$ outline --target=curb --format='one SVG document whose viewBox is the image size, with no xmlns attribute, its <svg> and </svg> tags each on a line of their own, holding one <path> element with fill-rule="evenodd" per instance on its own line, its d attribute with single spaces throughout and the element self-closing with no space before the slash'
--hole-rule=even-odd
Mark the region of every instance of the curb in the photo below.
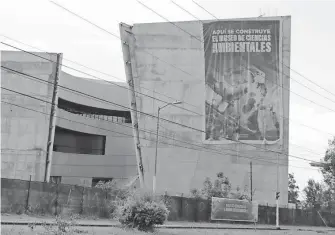
<svg viewBox="0 0 335 235">
<path fill-rule="evenodd" d="M 5 221 L 1 221 L 1 225 L 28 225 L 33 224 L 39 226 L 46 225 L 50 226 L 51 225 L 56 226 L 56 223 L 52 222 L 18 222 Z M 79 223 L 74 226 L 79 227 L 121 227 L 120 225 L 106 224 L 81 224 Z"/>
<path fill-rule="evenodd" d="M 160 226 L 156 226 L 156 228 L 165 229 L 197 229 L 218 230 L 268 230 L 277 230 L 279 229 L 275 228 L 259 227 L 261 228 L 253 227 L 222 227 L 214 226 L 216 227 L 206 226 L 188 226 L 168 225 L 158 225 Z M 39 226 L 46 225 L 50 226 L 55 226 L 56 224 L 57 223 L 51 222 L 44 222 L 46 223 L 40 222 L 19 222 L 5 221 L 1 221 L 1 225 L 28 225 L 33 224 Z M 121 225 L 113 224 L 85 224 L 79 223 L 73 226 L 78 227 L 109 227 L 122 228 L 122 226 Z M 285 229 L 281 228 L 279 230 L 288 230 L 290 229 Z"/>
<path fill-rule="evenodd" d="M 167 226 L 162 225 L 164 226 L 157 226 L 157 228 L 170 229 L 199 229 L 216 230 L 269 230 L 267 231 L 274 230 L 279 230 L 276 228 L 272 228 L 262 227 L 256 228 L 258 227 L 220 227 L 202 226 L 176 226 L 170 225 L 172 226 L 166 225 Z M 290 230 L 288 229 L 278 229 L 281 230 Z"/>
<path fill-rule="evenodd" d="M 285 228 L 267 227 L 232 227 L 226 226 L 228 227 L 212 226 L 195 226 L 163 225 L 159 225 L 155 227 L 157 228 L 164 229 L 197 229 L 218 230 L 257 230 L 270 231 L 277 230 L 286 231 L 290 230 L 303 231 L 318 231 L 320 230 L 302 229 L 304 228 L 299 229 L 299 228 L 295 229 Z M 1 225 L 22 225 L 20 226 L 34 224 L 38 226 L 46 225 L 50 226 L 56 226 L 56 223 L 52 222 L 28 222 L 24 221 L 20 222 L 6 221 L 1 221 Z M 124 226 L 117 224 L 87 224 L 79 223 L 74 226 L 77 227 L 108 227 L 121 228 Z M 323 231 L 330 232 L 335 231 L 335 229 L 327 229 Z"/>
</svg>

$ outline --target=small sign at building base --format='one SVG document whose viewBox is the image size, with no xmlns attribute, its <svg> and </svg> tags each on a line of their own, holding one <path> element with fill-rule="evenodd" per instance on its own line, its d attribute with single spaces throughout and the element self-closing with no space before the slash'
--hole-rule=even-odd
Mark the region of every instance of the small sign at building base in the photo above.
<svg viewBox="0 0 335 235">
<path fill-rule="evenodd" d="M 220 220 L 233 221 L 248 222 L 257 223 L 258 219 L 258 203 L 254 202 L 250 202 L 246 200 L 241 200 L 221 198 L 212 197 L 212 201 L 211 220 Z"/>
</svg>

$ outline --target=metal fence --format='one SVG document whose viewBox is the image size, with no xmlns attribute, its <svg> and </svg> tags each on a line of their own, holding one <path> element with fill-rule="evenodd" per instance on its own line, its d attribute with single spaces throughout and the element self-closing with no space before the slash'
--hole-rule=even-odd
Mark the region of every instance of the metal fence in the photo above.
<svg viewBox="0 0 335 235">
<path fill-rule="evenodd" d="M 29 181 L 1 178 L 1 213 L 22 213 L 29 211 L 33 213 L 58 215 L 61 214 L 75 214 L 92 215 L 102 217 L 107 217 L 107 204 L 112 198 L 105 190 L 94 188 L 70 185 Z M 210 222 L 211 204 L 210 200 L 199 199 L 174 196 L 164 196 L 170 211 L 168 221 L 185 221 L 206 222 Z M 324 223 L 321 218 L 322 217 L 328 226 L 335 226 L 335 214 L 328 212 L 319 212 L 315 210 L 307 210 L 284 208 L 280 208 L 280 224 L 289 225 L 324 226 Z M 259 205 L 258 212 L 258 222 L 261 224 L 275 224 L 276 218 L 276 208 L 272 206 Z"/>
<path fill-rule="evenodd" d="M 94 215 L 102 217 L 106 216 L 105 203 L 110 200 L 109 195 L 106 191 L 100 189 L 71 185 L 29 181 L 1 178 L 1 213 L 23 213 L 27 211 L 38 214 L 50 214 L 54 215 L 65 214 L 77 214 Z"/>
<path fill-rule="evenodd" d="M 211 207 L 211 201 L 209 200 L 189 198 L 179 197 L 168 197 L 170 214 L 169 215 L 169 221 L 185 221 L 208 222 L 210 221 Z M 335 215 L 330 212 L 325 212 L 314 210 L 308 210 L 285 208 L 280 208 L 279 218 L 280 224 L 287 225 L 321 226 L 325 226 L 324 222 L 329 226 L 335 227 Z M 262 205 L 258 205 L 258 224 L 267 224 L 276 225 L 276 207 L 272 206 Z"/>
</svg>

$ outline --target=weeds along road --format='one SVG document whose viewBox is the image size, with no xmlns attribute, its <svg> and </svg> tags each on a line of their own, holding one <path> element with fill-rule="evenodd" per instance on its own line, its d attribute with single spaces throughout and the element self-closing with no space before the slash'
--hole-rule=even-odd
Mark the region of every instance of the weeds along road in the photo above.
<svg viewBox="0 0 335 235">
<path fill-rule="evenodd" d="M 268 235 L 306 235 L 335 234 L 334 230 L 332 231 L 323 230 L 315 228 L 315 231 L 304 231 L 284 230 L 278 231 L 272 230 L 268 231 L 264 230 L 241 230 L 231 229 L 233 230 L 225 229 L 214 229 L 210 230 L 206 229 L 160 229 L 154 232 L 153 235 L 219 235 L 247 235 L 251 234 Z M 105 227 L 72 227 L 73 232 L 65 233 L 63 234 L 76 235 L 74 234 L 104 235 L 145 235 L 151 234 L 132 230 L 124 230 L 119 228 Z M 1 234 L 4 235 L 53 235 L 58 234 L 51 231 L 47 231 L 45 227 L 39 226 L 35 227 L 32 231 L 28 226 L 24 225 L 15 226 L 11 225 L 1 225 Z"/>
</svg>

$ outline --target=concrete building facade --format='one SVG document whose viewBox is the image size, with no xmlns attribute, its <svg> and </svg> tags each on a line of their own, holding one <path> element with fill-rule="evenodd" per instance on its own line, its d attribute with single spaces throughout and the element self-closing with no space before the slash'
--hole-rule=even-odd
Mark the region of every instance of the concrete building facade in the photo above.
<svg viewBox="0 0 335 235">
<path fill-rule="evenodd" d="M 69 184 L 90 186 L 99 180 L 120 179 L 126 179 L 137 175 L 131 123 L 128 107 L 127 84 L 119 83 L 115 85 L 97 80 L 76 77 L 61 71 L 59 75 L 58 104 L 56 115 L 56 128 L 54 140 L 51 174 L 51 180 Z M 2 51 L 1 56 L 1 84 L 2 88 L 1 93 L 1 147 L 2 177 L 28 180 L 43 181 L 45 172 L 46 152 L 53 87 L 53 83 L 55 79 L 56 64 L 47 60 L 56 61 L 56 54 L 38 53 L 33 53 L 48 60 L 24 52 Z"/>
<path fill-rule="evenodd" d="M 269 145 L 249 145 L 233 142 L 226 144 L 209 144 L 203 141 L 205 129 L 205 70 L 202 22 L 178 22 L 173 24 L 164 23 L 136 24 L 132 27 L 127 27 L 129 37 L 125 41 L 129 44 L 130 64 L 134 82 L 140 138 L 140 145 L 143 161 L 145 187 L 150 191 L 155 167 L 156 133 L 158 108 L 177 100 L 183 104 L 169 106 L 160 111 L 160 118 L 157 163 L 157 193 L 167 192 L 171 195 L 189 195 L 192 188 L 201 189 L 207 176 L 213 180 L 219 171 L 229 178 L 233 191 L 238 187 L 250 191 L 252 178 L 253 199 L 261 203 L 275 204 L 276 185 L 278 181 L 280 196 L 280 204 L 286 205 L 288 200 L 287 190 L 288 186 L 289 96 L 289 68 L 283 66 L 282 88 L 281 101 L 283 107 L 282 132 L 280 142 Z M 99 179 L 124 179 L 137 174 L 133 134 L 129 111 L 128 88 L 126 84 L 115 86 L 105 82 L 77 77 L 61 71 L 59 81 L 58 104 L 51 176 L 53 180 L 64 183 L 91 186 Z M 33 180 L 42 181 L 44 176 L 48 130 L 49 124 L 50 104 L 4 90 L 2 90 L 1 99 L 5 102 L 1 106 L 2 128 L 1 132 L 2 166 L 2 177 L 28 180 L 31 174 Z M 56 64 L 22 52 L 2 52 L 1 57 L 2 66 L 37 77 L 47 82 L 54 82 Z M 1 83 L 4 87 L 51 102 L 53 86 L 23 77 L 19 74 L 2 69 L 1 74 Z M 281 53 L 285 64 L 289 64 L 290 44 L 290 17 L 282 17 L 284 29 L 282 37 Z M 45 113 L 45 115 L 15 106 L 14 104 L 28 107 Z M 56 61 L 56 54 L 40 54 L 43 56 Z M 250 166 L 252 162 L 252 173 Z"/>
</svg>

